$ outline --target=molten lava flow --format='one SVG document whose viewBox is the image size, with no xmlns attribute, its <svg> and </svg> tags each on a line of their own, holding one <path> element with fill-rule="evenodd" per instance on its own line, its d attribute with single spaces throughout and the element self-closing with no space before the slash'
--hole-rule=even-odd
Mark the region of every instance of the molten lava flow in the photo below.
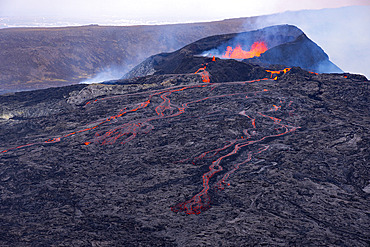
<svg viewBox="0 0 370 247">
<path fill-rule="evenodd" d="M 273 78 L 274 74 L 275 75 L 274 80 L 277 80 L 278 78 L 277 74 L 278 75 L 282 73 L 284 73 L 284 74 L 290 71 L 292 69 L 290 68 L 284 68 L 286 69 L 274 71 L 268 70 L 265 71 L 271 73 L 271 77 L 269 78 Z"/>
<path fill-rule="evenodd" d="M 267 115 L 260 112 L 254 118 L 247 115 L 245 111 L 238 113 L 247 117 L 252 120 L 252 130 L 246 129 L 242 131 L 246 136 L 246 138 L 242 137 L 229 142 L 228 144 L 223 147 L 210 151 L 205 152 L 193 159 L 193 164 L 200 159 L 208 159 L 213 157 L 221 151 L 227 151 L 227 153 L 212 161 L 211 165 L 209 167 L 209 171 L 203 174 L 202 179 L 203 189 L 189 200 L 178 204 L 171 208 L 172 211 L 177 212 L 184 212 L 187 214 L 199 214 L 203 211 L 207 210 L 210 206 L 210 197 L 208 193 L 211 189 L 224 189 L 224 184 L 229 186 L 230 182 L 227 181 L 233 173 L 243 165 L 251 161 L 254 156 L 268 150 L 269 146 L 260 142 L 262 142 L 269 138 L 282 136 L 292 132 L 299 128 L 286 124 L 281 123 L 282 119 Z M 218 173 L 222 172 L 227 164 L 223 160 L 228 157 L 235 155 L 243 149 L 248 147 L 249 151 L 250 150 L 242 161 L 232 165 L 230 169 L 224 174 L 220 180 L 214 182 L 214 186 L 210 187 L 211 179 Z M 257 129 L 255 123 L 257 117 L 263 122 L 267 121 L 263 119 L 268 119 L 272 120 L 271 125 L 270 131 L 266 131 L 266 126 Z M 287 109 L 291 107 L 291 103 L 284 105 Z M 214 153 L 212 156 L 206 157 L 210 153 Z"/>
<path fill-rule="evenodd" d="M 271 77 L 269 78 L 274 78 L 272 79 L 276 80 L 278 79 L 278 75 L 282 74 L 280 73 L 284 73 L 284 74 L 290 71 L 292 69 L 290 68 L 284 68 L 286 69 L 274 71 L 268 70 L 265 71 L 271 73 Z M 318 75 L 318 73 L 309 71 L 308 72 L 315 75 Z M 276 75 L 275 76 L 275 77 L 272 76 Z"/>
<path fill-rule="evenodd" d="M 86 132 L 94 132 L 93 140 L 81 140 L 81 144 L 85 146 L 98 145 L 112 145 L 119 141 L 122 145 L 130 142 L 139 136 L 145 136 L 155 129 L 154 126 L 159 120 L 168 123 L 173 119 L 178 119 L 188 112 L 194 112 L 198 105 L 205 101 L 211 101 L 235 99 L 235 102 L 243 102 L 260 94 L 265 94 L 271 91 L 264 89 L 257 91 L 237 90 L 232 93 L 218 94 L 222 87 L 237 86 L 242 87 L 248 83 L 256 82 L 269 79 L 265 78 L 252 81 L 238 82 L 210 83 L 205 64 L 196 73 L 201 74 L 204 83 L 166 88 L 165 89 L 114 96 L 88 101 L 83 108 L 93 108 L 102 101 L 122 97 L 128 98 L 133 97 L 140 100 L 136 101 L 127 100 L 130 104 L 121 109 L 114 115 L 96 121 L 84 127 L 79 128 L 75 131 L 42 141 L 27 144 L 5 150 L 0 153 L 5 153 L 12 150 L 29 147 L 35 145 L 49 145 L 60 142 L 65 139 Z M 245 117 L 246 124 L 244 129 L 240 128 L 238 135 L 227 140 L 220 146 L 209 151 L 203 149 L 195 158 L 191 157 L 178 162 L 196 166 L 198 161 L 203 160 L 209 164 L 208 169 L 199 179 L 201 186 L 198 193 L 184 202 L 179 203 L 170 209 L 174 212 L 184 212 L 188 214 L 198 214 L 211 207 L 211 191 L 219 189 L 223 190 L 225 185 L 230 185 L 232 176 L 241 166 L 250 163 L 256 155 L 268 150 L 267 140 L 282 136 L 295 131 L 298 127 L 291 126 L 282 119 L 267 114 L 276 114 L 280 117 L 284 113 L 289 113 L 289 116 L 293 115 L 292 101 L 281 100 L 271 107 L 253 111 L 242 111 L 238 114 Z M 202 94 L 192 94 L 185 92 L 192 90 L 201 90 Z M 284 73 L 290 69 L 279 71 L 267 71 L 275 74 Z M 199 117 L 203 117 L 209 113 L 201 112 Z M 102 128 L 99 132 L 95 132 L 98 128 Z M 198 168 L 203 170 L 203 164 Z M 188 111 L 190 104 L 192 109 Z M 132 120 L 127 120 L 128 116 Z M 143 113 L 138 114 L 139 110 Z"/>
<path fill-rule="evenodd" d="M 246 59 L 254 57 L 258 57 L 263 53 L 268 50 L 267 45 L 262 41 L 256 41 L 251 47 L 250 51 L 244 51 L 239 44 L 238 44 L 234 50 L 231 46 L 228 46 L 226 51 L 222 58 L 241 59 Z"/>
<path fill-rule="evenodd" d="M 206 71 L 206 66 L 203 67 L 198 69 L 194 74 L 200 73 L 199 74 L 201 75 L 203 83 L 204 82 L 209 83 L 210 81 L 209 73 L 210 72 Z"/>
</svg>

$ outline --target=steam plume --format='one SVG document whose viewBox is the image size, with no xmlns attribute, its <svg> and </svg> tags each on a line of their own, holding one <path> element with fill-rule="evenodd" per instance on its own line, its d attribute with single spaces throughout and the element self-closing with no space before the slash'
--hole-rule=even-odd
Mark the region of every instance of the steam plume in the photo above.
<svg viewBox="0 0 370 247">
<path fill-rule="evenodd" d="M 256 24 L 256 28 L 260 28 L 278 24 L 290 24 L 295 25 L 305 32 L 307 36 L 320 46 L 328 54 L 331 61 L 347 72 L 364 74 L 370 79 L 370 31 L 370 6 L 353 6 L 334 9 L 310 10 L 291 12 L 286 12 L 279 14 L 269 16 L 261 17 Z"/>
<path fill-rule="evenodd" d="M 90 84 L 113 80 L 121 78 L 123 74 L 127 73 L 127 69 L 120 67 L 116 66 L 112 66 L 104 69 L 100 72 L 91 78 L 85 80 L 80 82 L 82 84 Z"/>
</svg>

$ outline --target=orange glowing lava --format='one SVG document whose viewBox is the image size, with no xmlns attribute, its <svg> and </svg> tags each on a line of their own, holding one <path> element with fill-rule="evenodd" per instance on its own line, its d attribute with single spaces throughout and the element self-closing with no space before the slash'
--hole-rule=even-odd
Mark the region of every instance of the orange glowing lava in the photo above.
<svg viewBox="0 0 370 247">
<path fill-rule="evenodd" d="M 237 45 L 234 50 L 231 46 L 228 46 L 226 51 L 222 58 L 242 59 L 246 59 L 254 57 L 258 57 L 263 53 L 268 50 L 266 43 L 262 41 L 256 41 L 251 47 L 250 51 L 244 51 L 241 47 L 240 45 Z"/>
<path fill-rule="evenodd" d="M 210 79 L 208 71 L 206 71 L 206 66 L 203 67 L 198 69 L 194 74 L 200 73 L 199 74 L 201 75 L 203 83 L 204 82 L 205 82 L 209 83 L 210 81 Z"/>
<path fill-rule="evenodd" d="M 290 71 L 292 69 L 290 68 L 284 68 L 286 69 L 275 71 L 267 70 L 265 71 L 271 73 L 271 77 L 269 78 L 273 78 L 273 74 L 274 76 L 276 73 L 276 77 L 275 75 L 274 80 L 277 80 L 278 78 L 277 74 L 278 76 L 280 73 L 284 73 L 284 74 Z"/>
</svg>

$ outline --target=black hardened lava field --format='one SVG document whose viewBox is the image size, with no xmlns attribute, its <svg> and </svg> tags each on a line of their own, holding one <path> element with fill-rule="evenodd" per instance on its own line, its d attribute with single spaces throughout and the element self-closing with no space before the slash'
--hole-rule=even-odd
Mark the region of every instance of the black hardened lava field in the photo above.
<svg viewBox="0 0 370 247">
<path fill-rule="evenodd" d="M 345 73 L 319 74 L 296 67 L 270 66 L 245 61 L 195 55 L 178 56 L 174 52 L 144 63 L 135 69 L 142 77 L 127 76 L 121 80 L 91 85 L 81 85 L 11 94 L 0 96 L 0 185 L 1 196 L 0 213 L 0 246 L 369 246 L 370 132 L 369 82 L 364 76 Z M 164 71 L 165 64 L 176 64 L 173 70 Z M 182 61 L 166 60 L 171 56 Z"/>
</svg>

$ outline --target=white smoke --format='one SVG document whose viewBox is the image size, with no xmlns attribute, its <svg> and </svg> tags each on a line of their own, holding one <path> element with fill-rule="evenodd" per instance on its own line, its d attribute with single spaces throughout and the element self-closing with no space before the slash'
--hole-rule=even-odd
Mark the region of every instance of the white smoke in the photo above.
<svg viewBox="0 0 370 247">
<path fill-rule="evenodd" d="M 328 54 L 331 61 L 337 65 L 343 70 L 347 72 L 363 74 L 370 79 L 370 6 L 353 6 L 334 9 L 310 10 L 291 12 L 286 12 L 279 14 L 268 16 L 260 17 L 258 22 L 256 28 L 260 28 L 278 24 L 291 24 L 296 26 L 306 33 L 307 36 L 321 47 Z"/>
<path fill-rule="evenodd" d="M 119 66 L 111 66 L 104 69 L 91 78 L 85 80 L 80 82 L 80 84 L 87 84 L 100 83 L 106 81 L 116 80 L 122 78 L 122 77 L 127 71 L 128 70 Z"/>
</svg>

